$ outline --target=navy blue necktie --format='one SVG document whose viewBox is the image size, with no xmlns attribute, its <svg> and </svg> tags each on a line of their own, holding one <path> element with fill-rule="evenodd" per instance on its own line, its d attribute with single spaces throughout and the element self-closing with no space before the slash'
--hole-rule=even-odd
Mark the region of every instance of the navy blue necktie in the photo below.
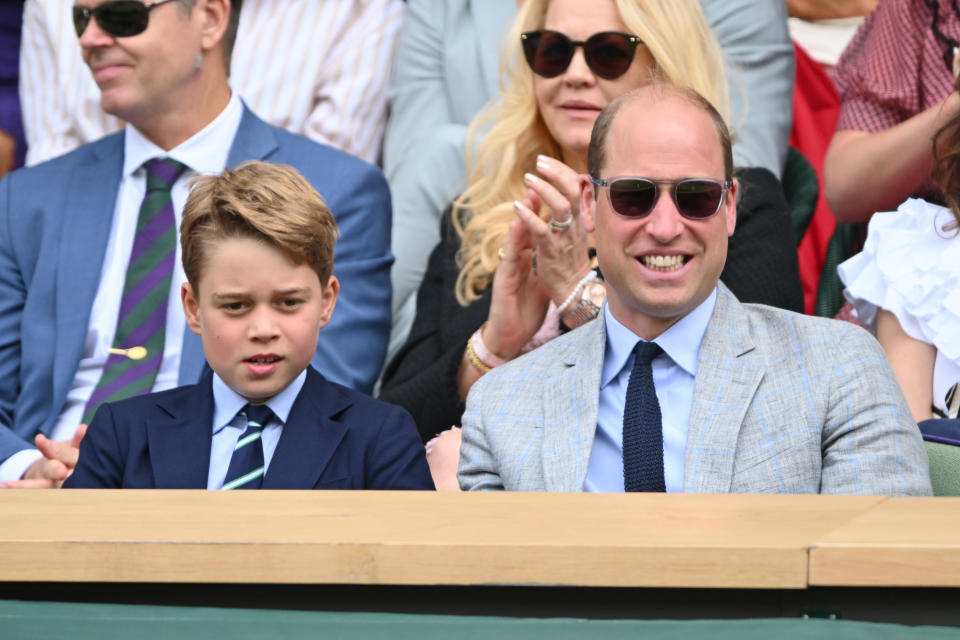
<svg viewBox="0 0 960 640">
<path fill-rule="evenodd" d="M 224 482 L 222 489 L 226 490 L 239 489 L 259 489 L 262 483 L 265 465 L 261 434 L 264 427 L 274 415 L 271 409 L 265 404 L 254 405 L 248 403 L 241 411 L 239 415 L 246 420 L 247 425 L 246 429 L 237 441 Z"/>
<path fill-rule="evenodd" d="M 663 461 L 663 445 L 661 412 L 653 381 L 651 361 L 664 352 L 656 343 L 639 341 L 634 349 L 634 362 L 627 389 L 623 421 L 623 463 L 625 492 L 665 492 Z"/>
</svg>

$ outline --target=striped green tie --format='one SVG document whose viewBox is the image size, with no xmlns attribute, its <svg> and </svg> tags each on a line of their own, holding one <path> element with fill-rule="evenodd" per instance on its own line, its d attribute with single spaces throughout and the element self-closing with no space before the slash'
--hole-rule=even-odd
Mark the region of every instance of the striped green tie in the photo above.
<svg viewBox="0 0 960 640">
<path fill-rule="evenodd" d="M 260 489 L 265 470 L 264 456 L 261 435 L 263 429 L 274 415 L 270 408 L 265 404 L 255 405 L 247 404 L 239 414 L 246 422 L 247 428 L 237 441 L 222 488 L 223 490 L 242 489 Z"/>
<path fill-rule="evenodd" d="M 116 350 L 128 350 L 136 346 L 141 353 L 126 351 L 130 356 L 113 353 L 109 356 L 99 381 L 86 405 L 82 421 L 88 424 L 99 405 L 145 393 L 151 390 L 162 361 L 164 347 L 166 315 L 175 260 L 177 233 L 170 188 L 187 167 L 175 160 L 164 158 L 150 160 L 145 165 L 147 172 L 146 192 L 140 208 L 135 239 L 128 264 L 113 345 Z"/>
</svg>

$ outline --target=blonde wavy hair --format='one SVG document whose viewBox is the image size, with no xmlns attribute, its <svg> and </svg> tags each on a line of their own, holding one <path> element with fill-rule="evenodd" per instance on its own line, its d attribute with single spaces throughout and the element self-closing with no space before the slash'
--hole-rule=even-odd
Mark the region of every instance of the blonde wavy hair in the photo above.
<svg viewBox="0 0 960 640">
<path fill-rule="evenodd" d="M 534 92 L 534 75 L 522 57 L 520 33 L 543 28 L 550 0 L 525 0 L 512 25 L 501 65 L 500 101 L 477 116 L 470 126 L 467 139 L 468 187 L 453 204 L 453 223 L 461 238 L 461 247 L 457 257 L 460 269 L 456 285 L 456 298 L 463 307 L 478 299 L 489 286 L 499 262 L 498 251 L 502 246 L 514 214 L 512 202 L 526 198 L 527 189 L 522 174 L 534 171 L 537 154 L 560 158 L 561 149 L 548 131 L 539 112 Z M 615 0 L 620 16 L 629 31 L 641 38 L 656 63 L 651 78 L 694 89 L 714 106 L 729 123 L 729 100 L 721 50 L 707 23 L 697 0 Z M 552 213 L 544 206 L 540 214 L 546 221 Z M 478 133 L 490 126 L 477 145 Z"/>
</svg>

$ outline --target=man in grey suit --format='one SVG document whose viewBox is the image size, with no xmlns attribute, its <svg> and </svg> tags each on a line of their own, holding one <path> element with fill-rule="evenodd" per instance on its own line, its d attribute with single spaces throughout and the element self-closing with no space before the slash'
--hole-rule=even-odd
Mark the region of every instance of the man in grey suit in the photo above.
<svg viewBox="0 0 960 640">
<path fill-rule="evenodd" d="M 589 176 L 581 176 L 580 222 L 594 237 L 607 299 L 598 318 L 485 375 L 471 390 L 464 415 L 459 480 L 469 490 L 578 491 L 656 490 L 716 493 L 825 493 L 931 495 L 927 458 L 920 435 L 881 349 L 865 331 L 850 324 L 796 314 L 764 306 L 741 303 L 718 281 L 736 222 L 737 181 L 733 180 L 730 136 L 719 114 L 695 92 L 664 85 L 654 85 L 626 94 L 609 105 L 596 121 L 589 151 Z M 564 233 L 564 221 L 555 221 L 552 233 Z M 634 356 L 649 351 L 652 360 Z"/>
</svg>

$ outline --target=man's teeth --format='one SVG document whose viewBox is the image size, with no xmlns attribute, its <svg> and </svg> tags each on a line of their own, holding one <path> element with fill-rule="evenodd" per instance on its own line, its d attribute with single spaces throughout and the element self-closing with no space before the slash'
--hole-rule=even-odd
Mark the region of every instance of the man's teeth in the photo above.
<svg viewBox="0 0 960 640">
<path fill-rule="evenodd" d="M 278 359 L 274 357 L 266 357 L 264 358 L 250 358 L 248 361 L 252 363 L 259 364 L 268 364 L 276 361 Z"/>
<path fill-rule="evenodd" d="M 685 260 L 685 256 L 675 255 L 666 256 L 662 255 L 648 255 L 641 258 L 646 267 L 660 271 L 670 271 L 678 269 L 683 266 Z"/>
</svg>

